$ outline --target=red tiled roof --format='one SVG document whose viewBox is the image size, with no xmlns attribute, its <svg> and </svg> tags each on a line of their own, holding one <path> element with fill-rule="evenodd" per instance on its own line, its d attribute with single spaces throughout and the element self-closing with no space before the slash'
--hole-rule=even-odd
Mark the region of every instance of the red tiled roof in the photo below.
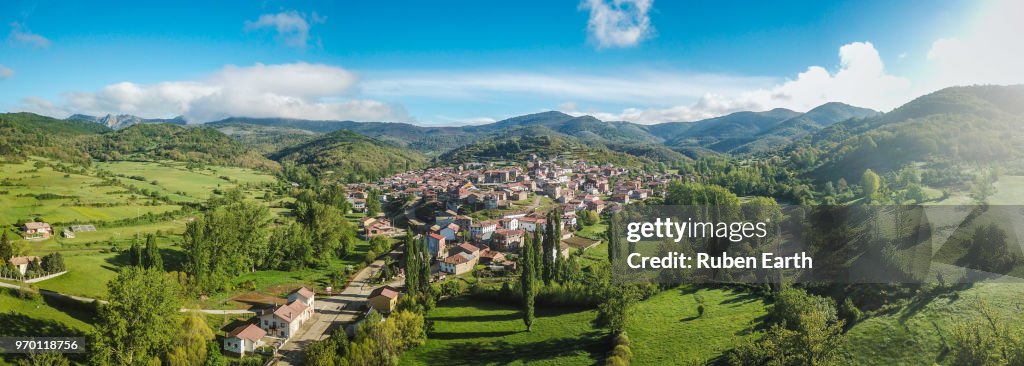
<svg viewBox="0 0 1024 366">
<path fill-rule="evenodd" d="M 9 260 L 11 264 L 16 265 L 24 265 L 28 264 L 33 261 L 40 259 L 40 257 L 36 256 L 20 256 L 18 257 L 13 257 Z"/>
<path fill-rule="evenodd" d="M 441 235 L 436 233 L 430 233 L 429 236 L 434 239 L 439 240 L 443 240 L 444 238 L 445 237 Z"/>
<path fill-rule="evenodd" d="M 248 324 L 246 325 L 242 325 L 236 328 L 230 332 L 227 336 L 227 338 L 238 338 L 252 341 L 256 341 L 266 336 L 266 331 L 262 329 L 254 324 Z"/>
<path fill-rule="evenodd" d="M 305 287 L 302 287 L 292 292 L 298 294 L 308 299 L 313 297 L 314 296 L 314 292 Z"/>
<path fill-rule="evenodd" d="M 28 222 L 24 224 L 25 228 L 30 230 L 49 229 L 50 225 L 46 223 L 42 222 Z"/>
<path fill-rule="evenodd" d="M 373 298 L 379 296 L 384 296 L 392 299 L 398 297 L 398 290 L 390 286 L 384 286 L 373 290 L 370 294 L 368 298 Z"/>
</svg>

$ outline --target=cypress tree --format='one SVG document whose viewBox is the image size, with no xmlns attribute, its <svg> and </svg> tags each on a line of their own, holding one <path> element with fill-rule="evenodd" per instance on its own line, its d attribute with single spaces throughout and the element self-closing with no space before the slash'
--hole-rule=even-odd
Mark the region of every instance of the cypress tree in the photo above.
<svg viewBox="0 0 1024 366">
<path fill-rule="evenodd" d="M 411 234 L 411 230 L 407 230 L 405 237 L 406 259 L 406 286 L 410 295 L 415 296 L 419 291 L 419 276 L 421 272 L 419 268 L 419 260 L 418 247 L 413 242 Z"/>
<path fill-rule="evenodd" d="M 543 268 L 542 275 L 545 285 L 550 285 L 552 279 L 554 274 L 554 253 L 557 240 L 555 236 L 553 215 L 554 211 L 550 211 L 547 215 L 545 231 L 545 236 L 543 242 L 542 258 Z"/>
<path fill-rule="evenodd" d="M 163 261 L 156 243 L 156 237 L 152 234 L 148 234 L 146 238 L 145 254 L 144 259 L 145 268 L 154 268 L 162 271 L 164 268 Z"/>
<path fill-rule="evenodd" d="M 8 237 L 8 231 L 5 229 L 0 229 L 3 233 L 0 233 L 0 260 L 4 263 L 0 263 L 0 267 L 3 267 L 7 262 L 10 259 L 15 255 L 13 245 L 10 241 Z"/>
<path fill-rule="evenodd" d="M 525 244 L 521 261 L 521 287 L 523 302 L 523 319 L 528 331 L 532 331 L 532 327 L 534 320 L 534 296 L 535 292 L 536 270 L 533 266 L 536 262 L 533 257 L 536 252 L 534 248 L 535 240 L 531 242 L 528 237 L 528 240 L 524 240 Z"/>
<path fill-rule="evenodd" d="M 613 216 L 609 219 L 608 226 L 606 233 L 606 238 L 608 246 L 607 249 L 608 262 L 613 263 L 618 255 L 619 247 L 621 244 L 618 236 L 619 228 L 619 223 L 616 217 Z"/>
</svg>

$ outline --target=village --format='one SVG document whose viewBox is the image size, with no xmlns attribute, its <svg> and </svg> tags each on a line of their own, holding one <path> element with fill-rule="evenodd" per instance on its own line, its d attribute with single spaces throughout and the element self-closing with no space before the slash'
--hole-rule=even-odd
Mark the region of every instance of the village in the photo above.
<svg viewBox="0 0 1024 366">
<path fill-rule="evenodd" d="M 533 156 L 525 165 L 476 163 L 432 168 L 396 174 L 373 183 L 352 184 L 347 187 L 353 212 L 366 211 L 367 200 L 377 197 L 381 205 L 396 208 L 390 218 L 385 212 L 360 220 L 359 236 L 367 240 L 380 236 L 396 238 L 411 230 L 415 241 L 424 243 L 431 261 L 431 282 L 443 281 L 453 277 L 471 275 L 476 271 L 485 271 L 497 276 L 515 270 L 518 253 L 527 234 L 545 230 L 547 212 L 557 209 L 561 217 L 560 255 L 567 258 L 573 251 L 591 248 L 601 243 L 601 238 L 578 235 L 582 215 L 597 215 L 617 212 L 632 202 L 663 196 L 669 182 L 680 177 L 670 174 L 643 173 L 611 165 L 593 165 L 576 160 L 543 161 Z M 275 351 L 296 334 L 311 332 L 303 327 L 311 318 L 328 315 L 315 313 L 315 293 L 304 287 L 289 294 L 285 304 L 260 310 L 250 323 L 239 326 L 228 334 L 224 342 L 224 351 L 241 355 L 269 346 Z M 386 315 L 395 310 L 402 292 L 403 272 L 399 271 L 393 278 L 366 279 L 360 286 L 372 285 L 372 290 L 364 294 L 365 304 L 353 304 L 359 311 L 352 319 L 365 319 L 371 312 Z M 348 324 L 332 324 L 330 328 L 353 332 L 356 321 Z M 311 339 L 322 339 L 331 330 L 325 329 Z M 350 308 L 343 302 L 337 309 Z"/>
<path fill-rule="evenodd" d="M 451 166 L 441 166 L 396 174 L 374 182 L 348 185 L 348 200 L 354 213 L 366 213 L 369 200 L 377 198 L 381 206 L 391 209 L 360 220 L 358 235 L 368 241 L 376 237 L 398 238 L 410 231 L 415 241 L 423 243 L 430 255 L 431 283 L 483 271 L 495 276 L 505 275 L 515 270 L 518 253 L 527 234 L 545 230 L 546 215 L 554 210 L 560 214 L 561 234 L 559 252 L 566 259 L 573 251 L 585 250 L 602 243 L 599 235 L 579 235 L 584 215 L 595 216 L 617 212 L 630 203 L 663 196 L 669 182 L 681 178 L 677 175 L 642 172 L 612 165 L 599 165 L 572 159 L 542 160 L 532 155 L 526 163 L 473 163 Z M 368 266 L 365 278 L 351 280 L 349 287 L 359 286 L 356 299 L 350 297 L 340 300 L 341 290 L 332 294 L 330 288 L 318 290 L 333 301 L 317 301 L 318 294 L 309 287 L 301 287 L 289 293 L 282 303 L 256 306 L 245 312 L 254 316 L 224 334 L 222 348 L 225 353 L 241 356 L 254 353 L 269 355 L 302 351 L 296 340 L 313 341 L 322 339 L 338 328 L 352 333 L 358 322 L 375 312 L 385 316 L 395 310 L 402 289 L 404 273 L 400 270 L 389 278 L 381 278 L 380 263 Z M 54 272 L 45 258 L 24 256 L 5 258 L 18 276 Z M 23 239 L 37 241 L 55 236 L 54 229 L 47 222 L 25 222 L 21 228 Z M 72 225 L 59 232 L 62 237 L 73 238 L 76 232 L 96 231 L 94 225 Z M 343 314 L 349 315 L 329 317 L 326 313 Z"/>
</svg>

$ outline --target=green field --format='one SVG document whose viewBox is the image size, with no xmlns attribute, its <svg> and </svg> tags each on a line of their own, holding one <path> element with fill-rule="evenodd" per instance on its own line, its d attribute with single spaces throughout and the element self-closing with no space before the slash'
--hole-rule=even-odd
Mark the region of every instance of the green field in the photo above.
<svg viewBox="0 0 1024 366">
<path fill-rule="evenodd" d="M 51 300 L 39 298 L 35 299 L 20 299 L 9 289 L 0 289 L 0 336 L 80 336 L 92 330 L 92 313 L 79 305 L 71 306 L 55 303 Z M 0 355 L 0 365 L 14 364 L 17 355 Z"/>
<path fill-rule="evenodd" d="M 96 222 L 109 221 L 140 216 L 147 213 L 160 213 L 179 209 L 179 206 L 166 204 L 148 205 L 121 187 L 108 185 L 103 179 L 91 175 L 69 174 L 56 171 L 49 167 L 34 168 L 35 161 L 48 162 L 39 158 L 20 164 L 0 164 L 0 208 L 0 222 L 10 225 L 22 223 L 38 216 L 55 223 L 76 221 L 83 222 Z M 47 199 L 40 199 L 30 195 L 53 194 L 62 197 Z"/>
<path fill-rule="evenodd" d="M 602 362 L 609 344 L 606 331 L 592 326 L 597 311 L 537 308 L 533 332 L 526 332 L 519 308 L 506 305 L 474 300 L 463 297 L 442 302 L 428 314 L 428 320 L 434 323 L 425 345 L 408 351 L 402 355 L 400 365 L 425 365 L 430 364 L 463 365 L 592 365 Z"/>
<path fill-rule="evenodd" d="M 984 303 L 1007 321 L 1016 321 L 1019 329 L 1024 329 L 1024 284 L 1008 284 L 987 283 L 975 285 L 971 288 L 961 292 L 936 297 L 922 296 L 913 300 L 911 304 L 894 313 L 873 317 L 861 322 L 848 331 L 843 351 L 851 364 L 929 365 L 949 363 L 944 347 L 951 330 L 957 322 L 969 319 L 977 319 L 980 315 L 978 310 Z"/>
<path fill-rule="evenodd" d="M 720 289 L 697 289 L 685 287 L 665 291 L 635 305 L 629 314 L 627 332 L 631 341 L 631 349 L 634 355 L 632 363 L 638 365 L 679 364 L 691 361 L 711 361 L 734 346 L 738 340 L 753 330 L 767 313 L 766 304 L 760 296 Z M 698 316 L 694 292 L 704 297 L 706 311 L 702 317 Z"/>
<path fill-rule="evenodd" d="M 95 163 L 97 169 L 108 171 L 118 175 L 121 182 L 141 189 L 156 190 L 162 195 L 167 195 L 173 202 L 200 202 L 209 198 L 216 189 L 224 190 L 245 183 L 255 184 L 270 183 L 274 181 L 274 176 L 248 169 L 231 167 L 208 166 L 201 169 L 187 169 L 185 163 L 177 162 L 142 162 L 117 161 Z M 143 181 L 127 177 L 145 177 Z"/>
</svg>

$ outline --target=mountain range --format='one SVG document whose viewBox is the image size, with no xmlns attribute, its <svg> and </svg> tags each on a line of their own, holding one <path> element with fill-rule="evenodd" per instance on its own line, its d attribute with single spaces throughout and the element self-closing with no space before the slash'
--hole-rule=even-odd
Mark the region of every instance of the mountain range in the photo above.
<svg viewBox="0 0 1024 366">
<path fill-rule="evenodd" d="M 1024 85 L 951 87 L 918 98 L 885 114 L 840 103 L 828 103 L 803 113 L 782 109 L 757 112 L 741 112 L 694 122 L 674 122 L 646 125 L 620 121 L 602 121 L 591 116 L 576 116 L 554 111 L 519 116 L 489 124 L 457 127 L 418 126 L 406 123 L 335 121 L 235 117 L 199 125 L 184 125 L 184 119 L 146 119 L 128 115 L 96 117 L 76 115 L 63 121 L 27 113 L 0 114 L 0 156 L 35 154 L 76 161 L 91 158 L 112 159 L 127 156 L 268 167 L 284 162 L 304 165 L 314 173 L 360 179 L 423 164 L 430 159 L 518 158 L 525 152 L 557 154 L 560 147 L 569 147 L 573 154 L 632 164 L 675 163 L 710 155 L 773 156 L 789 160 L 795 171 L 823 180 L 854 179 L 867 168 L 884 173 L 914 162 L 929 163 L 1010 161 L 1020 156 L 1020 126 L 1024 125 Z"/>
</svg>

